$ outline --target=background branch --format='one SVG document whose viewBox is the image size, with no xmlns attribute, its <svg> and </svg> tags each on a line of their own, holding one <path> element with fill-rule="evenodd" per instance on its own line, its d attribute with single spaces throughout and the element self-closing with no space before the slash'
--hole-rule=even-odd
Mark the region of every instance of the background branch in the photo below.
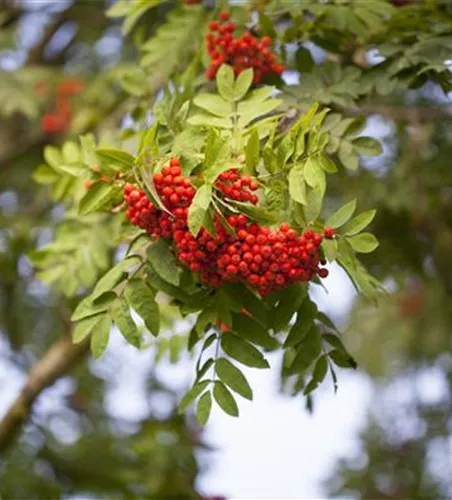
<svg viewBox="0 0 452 500">
<path fill-rule="evenodd" d="M 8 445 L 12 443 L 16 436 L 20 431 L 23 425 L 28 418 L 35 400 L 41 393 L 44 389 L 53 384 L 56 380 L 70 371 L 85 355 L 88 351 L 89 345 L 89 340 L 79 344 L 73 344 L 72 339 L 69 337 L 58 341 L 48 350 L 44 356 L 31 370 L 24 386 L 19 394 L 3 418 L 0 422 L 0 453 L 4 452 Z"/>
</svg>

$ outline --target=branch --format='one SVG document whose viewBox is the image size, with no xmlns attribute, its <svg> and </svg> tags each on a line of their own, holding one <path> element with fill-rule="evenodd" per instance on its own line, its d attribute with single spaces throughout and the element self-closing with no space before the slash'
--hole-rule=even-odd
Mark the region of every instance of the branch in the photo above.
<svg viewBox="0 0 452 500">
<path fill-rule="evenodd" d="M 421 106 L 422 107 L 410 106 L 393 106 L 381 104 L 361 104 L 356 111 L 352 110 L 346 114 L 358 115 L 363 114 L 377 114 L 392 120 L 418 123 L 423 122 L 448 120 L 452 120 L 452 106 L 435 107 Z"/>
<path fill-rule="evenodd" d="M 54 343 L 44 356 L 30 371 L 26 382 L 20 393 L 3 418 L 0 422 L 0 453 L 4 451 L 20 431 L 22 426 L 28 418 L 35 400 L 41 393 L 44 389 L 53 384 L 56 380 L 70 371 L 84 356 L 87 353 L 89 345 L 89 340 L 79 344 L 73 344 L 71 338 L 65 338 Z"/>
</svg>

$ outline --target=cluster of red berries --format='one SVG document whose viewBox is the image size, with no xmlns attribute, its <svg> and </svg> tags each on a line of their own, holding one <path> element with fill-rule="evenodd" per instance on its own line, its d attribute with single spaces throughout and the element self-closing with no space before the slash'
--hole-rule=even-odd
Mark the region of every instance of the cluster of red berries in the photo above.
<svg viewBox="0 0 452 500">
<path fill-rule="evenodd" d="M 223 194 L 226 197 L 236 201 L 249 202 L 255 205 L 258 201 L 258 196 L 251 193 L 260 187 L 257 181 L 248 176 L 242 176 L 239 174 L 237 169 L 231 169 L 220 174 L 219 179 L 215 185 Z"/>
<path fill-rule="evenodd" d="M 253 83 L 257 84 L 267 75 L 272 73 L 279 74 L 283 72 L 284 68 L 281 64 L 277 63 L 275 54 L 269 48 L 272 43 L 272 38 L 265 36 L 259 39 L 248 32 L 243 33 L 239 38 L 233 35 L 237 28 L 236 24 L 232 22 L 228 22 L 230 17 L 228 12 L 221 12 L 219 16 L 220 21 L 212 21 L 209 26 L 209 31 L 207 35 L 207 49 L 211 59 L 211 63 L 206 72 L 206 76 L 213 81 L 219 68 L 222 64 L 226 63 L 232 66 L 236 75 L 240 74 L 244 70 L 248 68 L 253 68 L 254 74 L 254 78 Z"/>
<path fill-rule="evenodd" d="M 190 233 L 187 223 L 188 208 L 195 194 L 195 190 L 188 179 L 182 177 L 179 159 L 171 159 L 169 165 L 153 176 L 156 190 L 170 214 L 157 208 L 147 197 L 146 193 L 131 184 L 126 184 L 124 188 L 124 197 L 128 207 L 126 215 L 132 223 L 140 227 L 155 237 L 161 236 L 173 240 L 175 253 L 178 260 L 193 272 L 199 273 L 203 282 L 215 287 L 227 282 L 243 282 L 255 289 L 263 295 L 292 283 L 310 281 L 316 274 L 324 279 L 328 274 L 328 270 L 319 266 L 325 264 L 320 255 L 320 245 L 324 236 L 308 229 L 301 236 L 285 222 L 276 231 L 250 221 L 245 215 L 229 215 L 226 220 L 234 232 L 228 232 L 217 215 L 213 218 L 216 234 L 211 234 L 203 227 L 196 237 Z M 330 229 L 326 229 L 324 237 L 332 237 L 335 233 Z M 251 188 L 251 184 L 246 180 L 244 185 Z M 237 174 L 234 170 L 234 179 Z"/>
<path fill-rule="evenodd" d="M 42 117 L 41 126 L 42 131 L 47 134 L 53 134 L 64 133 L 68 128 L 72 119 L 72 113 L 69 102 L 70 97 L 79 94 L 83 91 L 84 85 L 82 81 L 77 79 L 66 79 L 57 86 L 56 92 L 55 105 L 53 109 Z M 39 82 L 35 88 L 35 92 L 39 95 L 43 96 L 47 94 L 49 90 L 46 82 Z"/>
</svg>

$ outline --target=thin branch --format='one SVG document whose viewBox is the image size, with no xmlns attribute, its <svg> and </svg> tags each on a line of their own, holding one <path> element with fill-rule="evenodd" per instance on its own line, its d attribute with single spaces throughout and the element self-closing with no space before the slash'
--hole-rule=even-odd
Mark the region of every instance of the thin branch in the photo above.
<svg viewBox="0 0 452 500">
<path fill-rule="evenodd" d="M 389 119 L 396 121 L 412 122 L 414 123 L 449 120 L 452 120 L 452 106 L 435 107 L 421 106 L 394 106 L 382 104 L 361 104 L 357 110 L 348 111 L 347 114 L 357 115 L 366 114 L 377 114 Z"/>
<path fill-rule="evenodd" d="M 79 344 L 73 344 L 71 338 L 65 338 L 54 343 L 44 356 L 30 371 L 26 382 L 21 391 L 5 415 L 0 423 L 0 453 L 4 451 L 12 442 L 20 431 L 23 425 L 28 418 L 35 400 L 45 388 L 51 385 L 59 378 L 67 373 L 84 357 L 88 350 L 89 344 L 89 340 Z"/>
</svg>

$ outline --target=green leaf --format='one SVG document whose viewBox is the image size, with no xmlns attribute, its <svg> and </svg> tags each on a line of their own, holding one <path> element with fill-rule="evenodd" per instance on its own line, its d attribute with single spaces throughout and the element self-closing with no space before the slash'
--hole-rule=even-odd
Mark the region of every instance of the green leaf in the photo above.
<svg viewBox="0 0 452 500">
<path fill-rule="evenodd" d="M 98 282 L 91 294 L 91 298 L 94 300 L 95 299 L 104 293 L 111 290 L 127 277 L 127 272 L 131 266 L 136 265 L 141 262 L 140 258 L 136 256 L 130 256 L 125 259 L 109 270 Z"/>
<path fill-rule="evenodd" d="M 268 350 L 273 350 L 279 348 L 279 342 L 268 334 L 268 331 L 252 318 L 242 314 L 234 314 L 233 318 L 232 327 L 233 331 L 243 338 L 255 344 L 263 347 Z"/>
<path fill-rule="evenodd" d="M 346 349 L 341 340 L 338 336 L 330 333 L 324 333 L 321 337 L 333 347 L 342 351 L 346 352 Z"/>
<path fill-rule="evenodd" d="M 96 155 L 100 161 L 104 161 L 108 164 L 112 164 L 118 166 L 121 171 L 127 171 L 133 169 L 135 162 L 134 157 L 125 151 L 112 149 L 96 149 Z"/>
<path fill-rule="evenodd" d="M 240 73 L 235 82 L 233 93 L 233 100 L 237 101 L 243 98 L 246 94 L 251 86 L 253 79 L 253 68 L 249 68 L 244 71 Z"/>
<path fill-rule="evenodd" d="M 334 162 L 328 157 L 322 154 L 319 158 L 319 162 L 324 171 L 325 171 L 329 173 L 334 173 L 338 171 L 338 170 Z"/>
<path fill-rule="evenodd" d="M 79 213 L 83 216 L 101 209 L 110 202 L 113 197 L 115 191 L 116 191 L 114 186 L 104 181 L 96 181 L 79 202 Z"/>
<path fill-rule="evenodd" d="M 210 204 L 212 197 L 212 186 L 209 184 L 205 184 L 199 188 L 196 193 L 189 208 L 188 217 L 188 226 L 191 233 L 196 236 L 202 227 L 205 216 Z"/>
<path fill-rule="evenodd" d="M 306 181 L 309 186 L 314 187 L 318 185 L 321 185 L 325 183 L 325 174 L 320 162 L 314 157 L 309 157 L 306 161 L 304 165 L 304 177 Z"/>
<path fill-rule="evenodd" d="M 233 69 L 230 65 L 223 64 L 219 69 L 216 76 L 216 82 L 219 93 L 224 100 L 228 101 L 233 101 L 235 97 L 234 73 Z"/>
<path fill-rule="evenodd" d="M 307 202 L 304 211 L 308 223 L 311 223 L 316 220 L 319 216 L 321 212 L 323 202 L 323 198 L 325 193 L 325 184 L 319 184 L 307 192 Z"/>
<path fill-rule="evenodd" d="M 303 341 L 305 337 L 311 329 L 318 310 L 316 304 L 308 298 L 306 298 L 298 310 L 297 315 L 297 320 L 290 330 L 289 334 L 284 343 L 284 347 L 287 348 L 295 345 Z"/>
<path fill-rule="evenodd" d="M 47 163 L 52 167 L 53 167 L 58 170 L 60 165 L 63 163 L 63 159 L 61 154 L 60 152 L 56 147 L 52 146 L 46 146 L 44 149 L 44 158 Z"/>
<path fill-rule="evenodd" d="M 377 156 L 382 154 L 383 150 L 380 142 L 377 140 L 370 137 L 360 137 L 353 140 L 352 144 L 357 152 L 363 155 L 368 156 Z"/>
<path fill-rule="evenodd" d="M 377 238 L 373 234 L 369 233 L 362 233 L 354 236 L 348 237 L 347 236 L 347 240 L 355 251 L 361 253 L 369 253 L 376 249 L 379 245 Z"/>
<path fill-rule="evenodd" d="M 340 144 L 338 155 L 340 162 L 348 169 L 352 170 L 356 170 L 359 165 L 359 161 L 357 156 L 354 152 L 352 145 L 345 141 Z"/>
<path fill-rule="evenodd" d="M 342 228 L 341 233 L 347 236 L 352 236 L 357 234 L 371 223 L 374 218 L 376 214 L 376 210 L 369 210 L 364 212 L 363 212 L 355 217 L 345 224 Z"/>
<path fill-rule="evenodd" d="M 210 392 L 205 392 L 199 400 L 197 405 L 196 416 L 198 422 L 202 427 L 206 424 L 209 418 L 212 406 L 212 398 Z"/>
<path fill-rule="evenodd" d="M 258 368 L 269 368 L 269 364 L 260 351 L 252 345 L 238 336 L 230 332 L 222 335 L 221 342 L 221 346 L 225 353 L 232 357 L 234 359 L 248 366 Z"/>
<path fill-rule="evenodd" d="M 185 394 L 182 398 L 179 404 L 178 411 L 179 413 L 183 413 L 194 401 L 203 391 L 209 384 L 211 380 L 206 380 L 204 381 L 198 382 L 188 391 Z"/>
<path fill-rule="evenodd" d="M 119 299 L 111 306 L 111 316 L 117 327 L 126 340 L 132 345 L 139 348 L 141 344 L 141 335 L 136 325 L 131 316 L 129 304 L 123 299 Z"/>
<path fill-rule="evenodd" d="M 271 315 L 272 323 L 272 327 L 276 333 L 287 327 L 290 320 L 306 298 L 307 296 L 307 288 L 303 285 L 294 285 L 285 288 L 281 294 L 277 307 L 273 310 Z"/>
<path fill-rule="evenodd" d="M 180 274 L 181 270 L 172 252 L 168 243 L 161 238 L 160 238 L 148 248 L 147 255 L 149 260 L 157 274 L 167 282 L 177 287 L 180 282 Z"/>
<path fill-rule="evenodd" d="M 344 205 L 340 208 L 327 219 L 325 223 L 325 227 L 338 228 L 345 224 L 352 216 L 356 209 L 356 199 L 354 199 Z"/>
<path fill-rule="evenodd" d="M 142 279 L 133 279 L 127 282 L 125 289 L 125 296 L 129 304 L 141 317 L 144 321 L 147 328 L 154 336 L 158 335 L 160 328 L 160 314 L 158 305 L 151 290 Z"/>
<path fill-rule="evenodd" d="M 197 370 L 196 379 L 197 380 L 201 379 L 214 364 L 215 362 L 213 358 L 208 358 L 203 365 Z"/>
<path fill-rule="evenodd" d="M 248 174 L 253 175 L 259 162 L 260 144 L 259 136 L 258 131 L 254 129 L 250 136 L 246 145 L 245 151 L 246 171 Z"/>
<path fill-rule="evenodd" d="M 328 239 L 324 239 L 321 244 L 325 257 L 326 258 L 328 262 L 332 262 L 336 260 L 339 254 L 338 245 L 336 238 L 332 240 Z"/>
<path fill-rule="evenodd" d="M 225 100 L 221 97 L 215 94 L 201 93 L 194 98 L 193 103 L 200 108 L 203 109 L 216 116 L 224 118 L 228 117 L 232 112 L 231 102 Z"/>
<path fill-rule="evenodd" d="M 239 413 L 238 407 L 236 401 L 231 393 L 222 382 L 216 381 L 214 386 L 213 393 L 215 399 L 218 404 L 223 410 L 226 413 L 232 416 L 238 417 Z"/>
<path fill-rule="evenodd" d="M 34 171 L 32 177 L 34 181 L 40 184 L 45 185 L 52 184 L 56 182 L 59 178 L 58 173 L 51 167 L 45 164 L 41 164 Z"/>
<path fill-rule="evenodd" d="M 108 316 L 104 315 L 93 330 L 90 342 L 91 351 L 94 358 L 97 359 L 103 354 L 107 347 L 112 324 L 111 320 Z"/>
<path fill-rule="evenodd" d="M 315 63 L 309 50 L 302 46 L 300 46 L 297 50 L 295 55 L 295 59 L 297 68 L 300 72 L 310 72 L 315 65 Z"/>
<path fill-rule="evenodd" d="M 303 164 L 299 163 L 294 166 L 290 171 L 288 176 L 289 186 L 289 193 L 292 199 L 297 202 L 305 205 L 307 204 L 306 195 L 306 186 L 304 177 Z"/>
<path fill-rule="evenodd" d="M 73 330 L 72 335 L 72 339 L 74 343 L 79 343 L 85 339 L 92 331 L 96 325 L 100 322 L 103 316 L 102 314 L 98 314 L 98 315 L 83 319 L 76 324 Z"/>
<path fill-rule="evenodd" d="M 313 324 L 311 328 L 302 341 L 297 347 L 297 353 L 290 368 L 290 373 L 304 373 L 321 352 L 321 336 L 318 328 Z"/>
<path fill-rule="evenodd" d="M 356 369 L 357 365 L 356 361 L 346 352 L 341 350 L 336 350 L 336 349 L 329 352 L 328 355 L 337 366 L 345 368 L 351 368 Z"/>
<path fill-rule="evenodd" d="M 215 363 L 215 369 L 218 376 L 221 381 L 244 398 L 251 400 L 253 399 L 253 392 L 248 382 L 242 372 L 228 360 L 225 358 L 218 358 Z"/>
<path fill-rule="evenodd" d="M 96 315 L 109 309 L 110 306 L 117 296 L 114 292 L 109 291 L 104 293 L 96 299 L 94 301 L 92 296 L 85 297 L 78 305 L 74 311 L 71 317 L 71 321 L 78 321 L 86 317 Z"/>
<path fill-rule="evenodd" d="M 328 370 L 328 362 L 325 354 L 318 359 L 316 363 L 313 371 L 312 378 L 306 387 L 304 391 L 304 396 L 310 393 L 316 389 L 320 383 L 324 380 Z"/>
<path fill-rule="evenodd" d="M 337 328 L 330 318 L 324 313 L 320 311 L 319 311 L 317 315 L 317 319 L 321 322 L 326 326 L 336 331 L 338 331 Z M 328 334 L 323 334 L 326 335 L 330 335 Z"/>
</svg>

